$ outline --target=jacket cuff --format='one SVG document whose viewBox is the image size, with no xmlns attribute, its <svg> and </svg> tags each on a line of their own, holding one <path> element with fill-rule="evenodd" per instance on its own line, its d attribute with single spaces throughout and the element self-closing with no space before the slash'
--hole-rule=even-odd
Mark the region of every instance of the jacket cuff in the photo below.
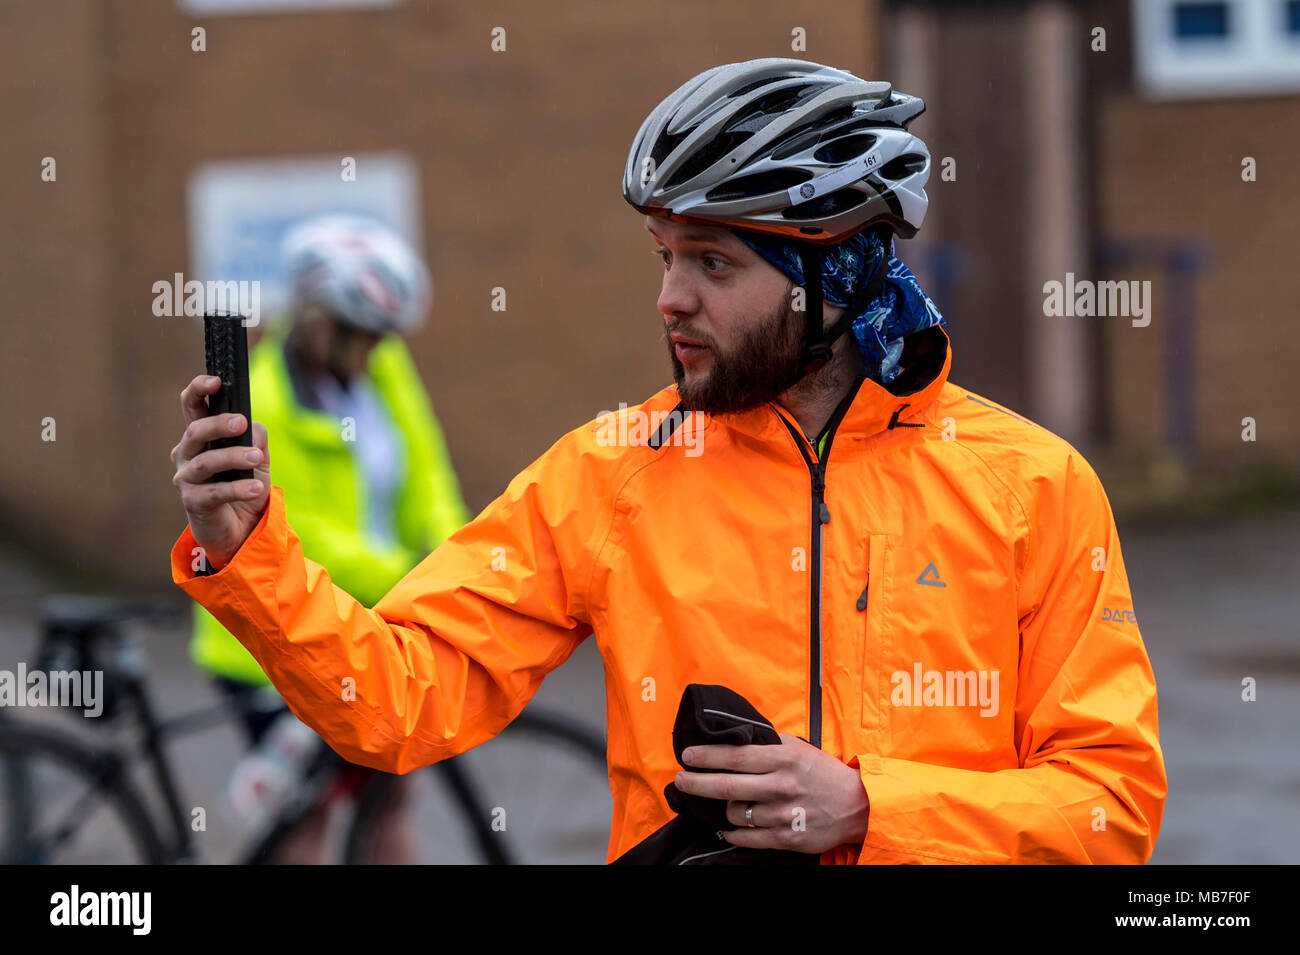
<svg viewBox="0 0 1300 955">
<path fill-rule="evenodd" d="M 882 757 L 877 754 L 860 754 L 849 763 L 857 768 L 867 793 L 870 805 L 867 834 L 856 861 L 860 864 L 968 864 L 979 861 L 971 858 L 968 850 L 963 852 L 934 839 L 933 831 L 919 831 L 914 823 L 935 811 L 942 811 L 943 794 L 922 790 L 907 772 L 908 761 Z"/>
<path fill-rule="evenodd" d="M 174 543 L 170 553 L 172 579 L 186 594 L 206 609 L 247 647 L 252 630 L 258 632 L 278 646 L 278 622 L 265 614 L 266 599 L 257 599 L 268 587 L 273 594 L 287 553 L 287 523 L 284 512 L 283 491 L 279 485 L 271 485 L 267 506 L 258 522 L 233 556 L 221 569 L 202 575 L 193 570 L 197 545 L 188 523 Z"/>
<path fill-rule="evenodd" d="M 171 549 L 170 557 L 173 582 L 190 592 L 185 583 L 206 578 L 214 579 L 228 573 L 233 565 L 239 563 L 266 526 L 272 510 L 278 500 L 282 511 L 282 488 L 273 484 L 270 490 L 268 503 L 259 520 L 235 554 L 220 570 L 196 571 L 193 567 L 196 557 L 194 551 L 199 548 L 188 522 Z"/>
</svg>

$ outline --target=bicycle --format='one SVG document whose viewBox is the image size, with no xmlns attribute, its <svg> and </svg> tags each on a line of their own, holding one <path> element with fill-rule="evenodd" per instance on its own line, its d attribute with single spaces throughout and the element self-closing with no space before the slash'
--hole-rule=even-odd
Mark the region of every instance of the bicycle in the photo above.
<svg viewBox="0 0 1300 955">
<path fill-rule="evenodd" d="M 236 719 L 251 708 L 283 705 L 269 688 L 255 687 L 211 706 L 159 720 L 150 696 L 143 657 L 123 626 L 128 622 L 184 614 L 182 608 L 121 599 L 59 595 L 42 601 L 38 668 L 47 671 L 102 671 L 103 723 L 133 726 L 140 738 L 129 745 L 90 744 L 66 731 L 19 721 L 0 711 L 0 863 L 114 862 L 187 863 L 202 862 L 165 747 L 171 740 Z M 406 810 L 417 826 L 420 861 L 480 861 L 492 864 L 550 861 L 604 862 L 611 805 L 603 739 L 575 720 L 531 706 L 489 743 L 406 776 L 416 782 L 405 795 Z M 237 862 L 265 864 L 307 813 L 334 800 L 342 773 L 353 768 L 322 742 L 296 790 L 276 815 L 257 830 Z M 340 861 L 359 865 L 373 859 L 378 821 L 398 790 L 396 776 L 373 770 L 355 797 Z M 150 770 L 164 818 L 160 824 L 132 778 L 138 768 Z"/>
</svg>

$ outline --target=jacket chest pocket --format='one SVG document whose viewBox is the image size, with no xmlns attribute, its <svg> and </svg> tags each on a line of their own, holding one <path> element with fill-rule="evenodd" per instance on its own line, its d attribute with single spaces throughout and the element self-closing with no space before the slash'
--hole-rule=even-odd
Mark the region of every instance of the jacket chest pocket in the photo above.
<svg viewBox="0 0 1300 955">
<path fill-rule="evenodd" d="M 865 571 L 861 590 L 854 608 L 858 616 L 856 623 L 861 642 L 861 701 L 860 720 L 863 728 L 877 732 L 882 740 L 887 738 L 888 729 L 889 675 L 886 671 L 891 636 L 892 590 L 890 582 L 893 576 L 894 542 L 889 534 L 871 534 L 863 540 L 864 552 L 859 564 Z"/>
<path fill-rule="evenodd" d="M 914 535 L 872 534 L 866 540 L 868 576 L 857 604 L 862 638 L 862 726 L 873 735 L 879 752 L 910 759 L 956 765 L 953 760 L 1002 766 L 1014 753 L 1014 706 L 1019 648 L 1016 596 L 1009 555 L 993 546 L 963 549 L 950 528 L 936 525 Z"/>
</svg>

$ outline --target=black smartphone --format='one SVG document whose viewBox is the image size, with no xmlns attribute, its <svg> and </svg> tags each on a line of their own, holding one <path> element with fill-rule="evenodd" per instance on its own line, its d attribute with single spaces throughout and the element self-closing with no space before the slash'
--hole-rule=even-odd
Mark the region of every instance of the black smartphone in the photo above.
<svg viewBox="0 0 1300 955">
<path fill-rule="evenodd" d="M 208 442 L 207 450 L 243 445 L 252 448 L 252 423 L 248 369 L 247 331 L 242 316 L 219 313 L 204 314 L 205 355 L 206 373 L 221 378 L 221 389 L 208 397 L 209 415 L 236 413 L 244 416 L 247 426 L 241 434 Z M 255 472 L 251 469 L 231 469 L 215 474 L 211 480 L 224 482 L 253 478 Z"/>
</svg>

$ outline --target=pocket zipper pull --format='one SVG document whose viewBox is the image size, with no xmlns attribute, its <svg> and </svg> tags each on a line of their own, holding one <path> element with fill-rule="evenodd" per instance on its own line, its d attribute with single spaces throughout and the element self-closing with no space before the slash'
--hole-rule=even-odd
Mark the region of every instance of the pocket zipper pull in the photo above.
<svg viewBox="0 0 1300 955">
<path fill-rule="evenodd" d="M 869 584 L 868 582 L 858 599 L 856 606 L 858 611 L 863 611 L 867 608 L 867 603 Z"/>
</svg>

